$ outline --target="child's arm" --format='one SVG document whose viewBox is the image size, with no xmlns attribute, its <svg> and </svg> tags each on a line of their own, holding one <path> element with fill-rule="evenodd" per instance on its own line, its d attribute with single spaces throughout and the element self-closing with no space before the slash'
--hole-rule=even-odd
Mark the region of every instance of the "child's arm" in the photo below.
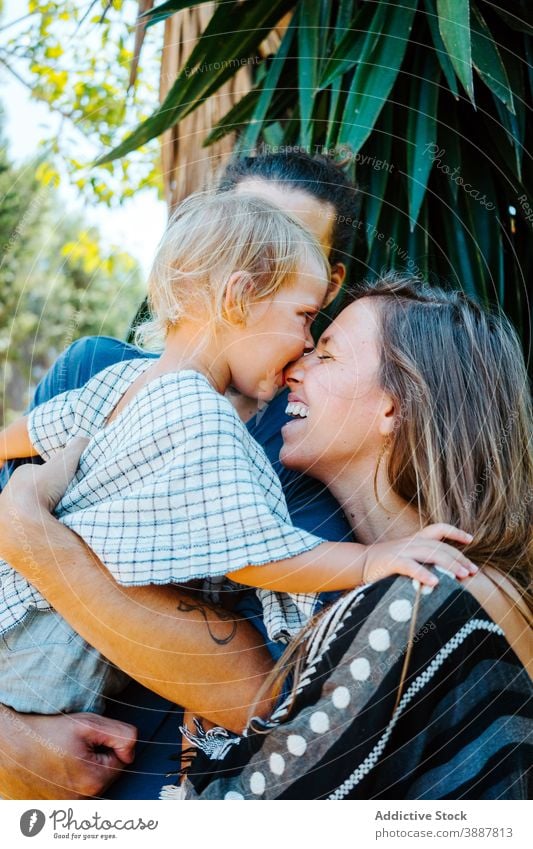
<svg viewBox="0 0 533 849">
<path fill-rule="evenodd" d="M 324 542 L 313 549 L 294 557 L 261 566 L 250 566 L 230 573 L 228 577 L 243 584 L 282 592 L 297 593 L 323 592 L 350 589 L 361 584 L 375 581 L 393 574 L 403 574 L 431 586 L 438 584 L 437 576 L 424 567 L 424 563 L 444 568 L 459 578 L 467 577 L 477 571 L 477 567 L 463 554 L 452 546 L 440 541 L 445 538 L 465 545 L 472 541 L 472 536 L 448 524 L 433 524 L 411 537 L 369 546 L 353 543 L 336 543 Z"/>
<path fill-rule="evenodd" d="M 37 456 L 38 452 L 34 447 L 30 440 L 28 432 L 27 417 L 23 417 L 16 420 L 2 431 L 0 431 L 0 466 L 5 460 Z"/>
</svg>

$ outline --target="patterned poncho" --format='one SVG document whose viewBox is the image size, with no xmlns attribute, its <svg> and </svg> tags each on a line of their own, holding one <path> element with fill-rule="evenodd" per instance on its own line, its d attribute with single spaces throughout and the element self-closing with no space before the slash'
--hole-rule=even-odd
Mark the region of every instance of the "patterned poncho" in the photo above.
<svg viewBox="0 0 533 849">
<path fill-rule="evenodd" d="M 497 626 L 472 596 L 447 574 L 441 573 L 439 586 L 432 591 L 404 578 L 390 578 L 348 594 L 331 607 L 311 633 L 307 645 L 305 665 L 292 710 L 283 702 L 262 729 L 237 737 L 222 731 L 207 733 L 183 788 L 163 787 L 162 798 L 214 799 L 427 799 L 528 799 L 528 771 L 533 759 L 533 686 L 528 674 Z"/>
</svg>

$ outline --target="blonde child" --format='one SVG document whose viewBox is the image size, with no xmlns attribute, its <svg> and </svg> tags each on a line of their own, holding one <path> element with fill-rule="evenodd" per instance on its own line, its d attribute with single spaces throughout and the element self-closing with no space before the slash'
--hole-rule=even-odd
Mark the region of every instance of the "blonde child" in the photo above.
<svg viewBox="0 0 533 849">
<path fill-rule="evenodd" d="M 165 345 L 160 359 L 137 359 L 113 365 L 91 379 L 84 387 L 52 398 L 0 434 L 0 460 L 39 454 L 46 460 L 76 436 L 90 437 L 77 473 L 54 512 L 61 522 L 79 534 L 122 585 L 186 583 L 200 579 L 206 591 L 219 592 L 241 583 L 258 588 L 269 638 L 287 642 L 312 615 L 317 591 L 346 589 L 401 570 L 393 564 L 396 556 L 412 560 L 402 571 L 432 585 L 437 578 L 418 564 L 432 562 L 462 577 L 474 568 L 462 554 L 441 541 L 442 527 L 428 528 L 408 540 L 367 546 L 351 543 L 330 543 L 292 526 L 279 481 L 261 448 L 250 436 L 224 394 L 230 385 L 247 396 L 269 401 L 283 384 L 284 367 L 312 346 L 310 325 L 326 299 L 329 277 L 328 263 L 314 238 L 290 216 L 261 198 L 230 193 L 191 196 L 180 206 L 161 243 L 151 275 L 149 293 L 154 321 L 143 328 L 144 337 L 161 334 Z M 22 712 L 101 711 L 104 696 L 115 694 L 127 679 L 75 633 L 36 590 L 6 564 L 0 564 L 0 701 Z M 462 544 L 470 541 L 469 534 L 447 527 L 446 536 Z"/>
</svg>

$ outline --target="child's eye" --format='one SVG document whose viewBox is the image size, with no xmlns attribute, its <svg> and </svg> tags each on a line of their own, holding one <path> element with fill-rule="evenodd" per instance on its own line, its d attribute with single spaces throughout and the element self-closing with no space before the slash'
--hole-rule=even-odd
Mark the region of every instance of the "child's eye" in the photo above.
<svg viewBox="0 0 533 849">
<path fill-rule="evenodd" d="M 322 355 L 317 356 L 317 359 L 322 360 L 327 360 L 331 359 L 331 356 L 326 354 Z"/>
</svg>

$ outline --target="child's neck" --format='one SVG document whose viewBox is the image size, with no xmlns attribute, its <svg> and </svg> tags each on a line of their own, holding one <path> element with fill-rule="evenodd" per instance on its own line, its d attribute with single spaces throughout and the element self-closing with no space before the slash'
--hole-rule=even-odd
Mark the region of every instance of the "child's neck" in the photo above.
<svg viewBox="0 0 533 849">
<path fill-rule="evenodd" d="M 222 394 L 226 392 L 230 382 L 230 371 L 219 340 L 206 329 L 205 323 L 201 323 L 190 320 L 183 320 L 179 325 L 169 331 L 166 338 L 164 351 L 158 361 L 154 364 L 152 375 L 168 373 L 185 369 L 195 370 L 205 375 L 216 390 Z"/>
</svg>

